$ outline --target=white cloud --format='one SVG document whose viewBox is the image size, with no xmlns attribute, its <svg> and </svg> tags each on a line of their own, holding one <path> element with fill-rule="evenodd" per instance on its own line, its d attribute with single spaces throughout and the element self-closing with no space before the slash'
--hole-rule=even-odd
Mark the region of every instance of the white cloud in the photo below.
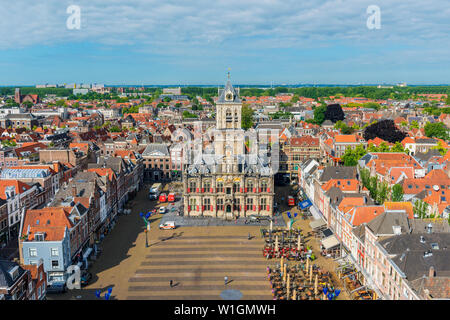
<svg viewBox="0 0 450 320">
<path fill-rule="evenodd" d="M 113 0 L 104 1 L 96 0 L 63 1 L 59 0 L 35 1 L 29 0 L 4 1 L 0 14 L 0 49 L 16 48 L 39 44 L 54 44 L 78 41 L 90 41 L 109 45 L 124 44 L 158 50 L 163 48 L 190 47 L 220 45 L 231 43 L 249 48 L 266 47 L 299 47 L 315 45 L 330 41 L 350 41 L 356 44 L 369 42 L 384 45 L 392 43 L 401 43 L 407 45 L 422 45 L 431 41 L 448 47 L 450 36 L 450 8 L 448 0 L 411 1 L 405 0 L 326 0 L 299 1 L 295 0 L 223 0 L 215 1 L 199 0 L 195 1 Z M 381 8 L 381 30 L 367 30 L 366 25 L 366 8 L 373 3 Z M 81 7 L 81 30 L 67 30 L 66 25 L 67 15 L 66 8 L 73 3 Z"/>
</svg>

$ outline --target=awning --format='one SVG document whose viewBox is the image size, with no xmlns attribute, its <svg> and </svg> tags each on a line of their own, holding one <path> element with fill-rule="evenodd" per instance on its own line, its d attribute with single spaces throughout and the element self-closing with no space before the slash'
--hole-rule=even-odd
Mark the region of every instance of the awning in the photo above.
<svg viewBox="0 0 450 320">
<path fill-rule="evenodd" d="M 334 234 L 333 233 L 331 230 L 332 229 L 327 228 L 327 229 L 322 230 L 323 238 L 326 238 Z"/>
<path fill-rule="evenodd" d="M 319 219 L 321 218 L 321 214 L 320 213 L 315 207 L 316 206 L 310 206 L 309 209 L 311 213 L 314 218 L 315 219 Z"/>
<path fill-rule="evenodd" d="M 87 259 L 91 253 L 92 253 L 93 249 L 89 247 L 83 255 L 83 259 Z"/>
<path fill-rule="evenodd" d="M 312 202 L 308 199 L 306 200 L 305 200 L 299 203 L 298 205 L 300 209 L 305 209 L 312 206 Z"/>
<path fill-rule="evenodd" d="M 337 238 L 333 235 L 321 240 L 322 245 L 323 245 L 326 250 L 333 248 L 339 245 L 340 244 Z"/>
<path fill-rule="evenodd" d="M 318 219 L 313 221 L 309 224 L 310 226 L 313 230 L 316 229 L 320 228 L 324 226 L 326 226 L 326 222 L 322 219 Z"/>
</svg>

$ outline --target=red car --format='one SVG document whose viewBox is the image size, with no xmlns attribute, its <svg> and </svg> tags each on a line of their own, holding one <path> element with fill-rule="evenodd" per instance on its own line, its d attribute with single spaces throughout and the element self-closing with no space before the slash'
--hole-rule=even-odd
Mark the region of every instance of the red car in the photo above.
<svg viewBox="0 0 450 320">
<path fill-rule="evenodd" d="M 295 206 L 295 198 L 291 196 L 289 196 L 288 199 L 288 205 L 291 206 Z"/>
<path fill-rule="evenodd" d="M 174 202 L 175 200 L 175 194 L 173 193 L 169 193 L 168 198 L 168 202 Z"/>
<path fill-rule="evenodd" d="M 165 193 L 161 194 L 159 197 L 159 201 L 161 202 L 165 202 L 167 201 L 167 197 Z"/>
</svg>

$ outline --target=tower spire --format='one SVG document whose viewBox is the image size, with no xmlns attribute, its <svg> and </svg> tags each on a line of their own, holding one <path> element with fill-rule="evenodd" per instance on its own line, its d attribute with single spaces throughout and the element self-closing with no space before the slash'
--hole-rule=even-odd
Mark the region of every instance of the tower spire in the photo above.
<svg viewBox="0 0 450 320">
<path fill-rule="evenodd" d="M 232 69 L 228 68 L 227 77 L 229 81 L 230 79 L 230 70 Z"/>
</svg>

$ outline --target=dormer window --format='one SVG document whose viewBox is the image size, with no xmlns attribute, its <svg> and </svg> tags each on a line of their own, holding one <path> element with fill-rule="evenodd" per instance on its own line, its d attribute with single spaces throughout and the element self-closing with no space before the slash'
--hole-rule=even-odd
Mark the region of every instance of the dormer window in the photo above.
<svg viewBox="0 0 450 320">
<path fill-rule="evenodd" d="M 35 241 L 44 241 L 44 234 L 40 233 L 36 233 L 34 236 Z"/>
</svg>

